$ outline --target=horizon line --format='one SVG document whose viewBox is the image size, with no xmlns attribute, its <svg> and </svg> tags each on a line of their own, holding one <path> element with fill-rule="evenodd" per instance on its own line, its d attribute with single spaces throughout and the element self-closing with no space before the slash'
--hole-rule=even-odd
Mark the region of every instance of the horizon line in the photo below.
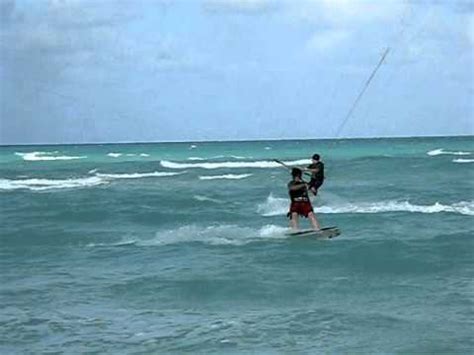
<svg viewBox="0 0 474 355">
<path fill-rule="evenodd" d="M 211 139 L 185 140 L 151 141 L 127 141 L 109 142 L 105 141 L 91 142 L 54 143 L 26 143 L 4 144 L 0 143 L 0 147 L 17 147 L 40 146 L 50 146 L 95 145 L 121 145 L 144 144 L 169 144 L 173 143 L 177 144 L 192 143 L 227 143 L 250 142 L 286 141 L 318 140 L 322 141 L 339 140 L 363 140 L 386 139 L 399 139 L 422 138 L 447 138 L 470 137 L 474 137 L 474 134 L 460 134 L 456 135 L 442 135 L 406 136 L 402 135 L 396 136 L 381 136 L 359 137 L 335 137 L 331 138 L 327 137 L 313 138 L 304 137 L 304 138 L 293 137 L 277 138 L 253 139 L 243 138 L 245 139 Z"/>
</svg>

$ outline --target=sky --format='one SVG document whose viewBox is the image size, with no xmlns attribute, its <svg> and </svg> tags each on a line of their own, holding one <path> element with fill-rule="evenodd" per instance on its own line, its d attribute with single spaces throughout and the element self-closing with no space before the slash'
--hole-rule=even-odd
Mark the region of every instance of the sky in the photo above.
<svg viewBox="0 0 474 355">
<path fill-rule="evenodd" d="M 0 144 L 20 144 L 223 140 L 455 135 L 474 135 L 474 3 L 470 1 L 441 0 L 63 0 L 0 0 Z M 352 114 L 341 127 L 354 101 L 387 48 L 391 49 Z"/>
</svg>

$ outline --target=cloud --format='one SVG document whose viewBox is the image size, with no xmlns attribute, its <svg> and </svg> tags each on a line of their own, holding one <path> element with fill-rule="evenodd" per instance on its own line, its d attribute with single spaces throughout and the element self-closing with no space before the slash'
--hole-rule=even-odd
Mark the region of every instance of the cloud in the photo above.
<svg viewBox="0 0 474 355">
<path fill-rule="evenodd" d="M 275 8 L 275 3 L 268 0 L 208 0 L 204 2 L 204 10 L 208 12 L 217 13 L 230 13 L 253 14 L 260 14 L 271 10 Z"/>
</svg>

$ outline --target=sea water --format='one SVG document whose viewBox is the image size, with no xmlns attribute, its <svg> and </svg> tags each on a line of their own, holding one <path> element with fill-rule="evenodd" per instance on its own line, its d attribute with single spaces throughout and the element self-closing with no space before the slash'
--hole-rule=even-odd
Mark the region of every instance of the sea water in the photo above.
<svg viewBox="0 0 474 355">
<path fill-rule="evenodd" d="M 472 137 L 350 140 L 316 140 L 48 146 L 0 147 L 0 353 L 50 352 L 145 353 L 240 353 L 397 352 L 401 353 L 428 352 L 470 353 L 474 347 L 473 334 L 474 141 Z M 290 178 L 288 170 L 272 160 L 277 157 L 291 166 L 307 164 L 312 153 L 320 153 L 326 168 L 326 181 L 312 204 L 323 226 L 338 226 L 343 234 L 334 240 L 324 241 L 286 236 L 288 201 L 286 185 Z"/>
</svg>

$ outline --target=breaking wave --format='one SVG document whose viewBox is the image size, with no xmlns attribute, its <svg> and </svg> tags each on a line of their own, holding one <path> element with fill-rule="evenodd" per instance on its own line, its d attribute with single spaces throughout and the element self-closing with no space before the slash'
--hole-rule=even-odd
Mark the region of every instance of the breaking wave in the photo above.
<svg viewBox="0 0 474 355">
<path fill-rule="evenodd" d="M 92 177 L 69 179 L 36 179 L 38 178 L 13 180 L 5 179 L 0 179 L 0 190 L 8 190 L 27 189 L 33 191 L 41 191 L 55 189 L 61 189 L 82 188 L 95 186 L 108 183 L 106 182 L 108 181 L 96 176 L 90 176 Z"/>
<path fill-rule="evenodd" d="M 207 158 L 201 157 L 195 157 L 197 156 L 188 157 L 187 160 L 194 161 L 201 161 L 210 160 L 227 158 L 231 158 L 237 160 L 249 159 L 252 157 L 248 157 L 233 155 L 227 156 L 229 157 L 222 155 L 216 155 L 218 156 L 206 157 Z"/>
<path fill-rule="evenodd" d="M 75 156 L 57 155 L 59 154 L 58 150 L 53 152 L 34 152 L 22 153 L 16 152 L 15 155 L 22 157 L 24 161 L 60 161 L 71 160 L 84 159 L 88 157 L 84 156 Z"/>
<path fill-rule="evenodd" d="M 140 178 L 157 177 L 164 177 L 180 175 L 184 173 L 168 172 L 160 172 L 154 171 L 156 172 L 144 173 L 116 174 L 112 174 L 96 173 L 96 176 L 107 179 L 136 179 Z"/>
<path fill-rule="evenodd" d="M 456 155 L 458 156 L 471 155 L 471 152 L 457 151 L 446 151 L 442 149 L 437 149 L 427 152 L 427 155 L 431 156 L 446 155 Z"/>
<path fill-rule="evenodd" d="M 260 161 L 238 162 L 233 161 L 219 162 L 192 163 L 181 163 L 162 160 L 160 163 L 163 167 L 173 169 L 184 169 L 197 168 L 208 169 L 231 168 L 273 168 L 282 167 L 279 163 L 272 161 Z M 287 165 L 300 165 L 309 164 L 311 160 L 305 159 L 300 159 L 302 160 L 288 161 L 283 162 Z"/>
<path fill-rule="evenodd" d="M 453 162 L 456 163 L 470 163 L 474 162 L 474 159 L 464 159 L 460 158 L 458 159 L 454 159 Z"/>
<path fill-rule="evenodd" d="M 199 176 L 199 179 L 202 180 L 207 180 L 226 179 L 234 180 L 246 178 L 252 176 L 252 174 L 225 174 L 223 175 L 217 175 L 211 176 L 213 175 L 205 176 Z"/>
<path fill-rule="evenodd" d="M 466 202 L 460 202 L 449 205 L 445 205 L 437 202 L 432 205 L 416 205 L 406 201 L 384 201 L 380 202 L 353 203 L 331 206 L 314 206 L 315 213 L 330 214 L 339 214 L 350 213 L 370 214 L 377 213 L 398 212 L 429 213 L 455 213 L 465 215 L 474 216 L 474 201 Z M 270 195 L 264 203 L 257 206 L 257 211 L 260 215 L 268 217 L 273 216 L 284 215 L 288 212 L 289 204 L 289 200 L 285 198 L 277 198 Z"/>
<path fill-rule="evenodd" d="M 124 155 L 128 157 L 148 157 L 151 155 L 144 153 L 125 153 L 127 154 L 121 153 L 112 152 L 107 154 L 107 156 L 114 158 L 116 158 L 120 157 Z"/>
<path fill-rule="evenodd" d="M 225 203 L 224 201 L 212 198 L 207 196 L 201 195 L 194 195 L 193 198 L 198 201 L 203 202 L 208 202 L 217 203 L 222 204 L 220 203 Z"/>
<path fill-rule="evenodd" d="M 88 173 L 95 173 L 95 175 L 87 177 L 63 179 L 50 179 L 40 178 L 18 179 L 0 179 L 0 190 L 7 191 L 22 189 L 26 189 L 32 191 L 39 191 L 59 189 L 66 189 L 92 187 L 108 183 L 112 180 L 119 179 L 135 179 L 155 177 L 166 177 L 184 174 L 186 172 L 175 173 L 177 172 L 161 172 L 141 173 L 119 174 L 109 174 L 97 173 L 95 168 Z"/>
<path fill-rule="evenodd" d="M 136 246 L 155 246 L 185 243 L 198 242 L 213 245 L 243 245 L 264 240 L 275 240 L 288 238 L 285 235 L 289 228 L 273 225 L 266 225 L 259 229 L 248 227 L 243 227 L 236 225 L 223 224 L 225 225 L 204 226 L 194 225 L 183 226 L 176 229 L 165 230 L 156 232 L 155 237 L 148 240 L 142 240 L 136 241 Z"/>
</svg>

